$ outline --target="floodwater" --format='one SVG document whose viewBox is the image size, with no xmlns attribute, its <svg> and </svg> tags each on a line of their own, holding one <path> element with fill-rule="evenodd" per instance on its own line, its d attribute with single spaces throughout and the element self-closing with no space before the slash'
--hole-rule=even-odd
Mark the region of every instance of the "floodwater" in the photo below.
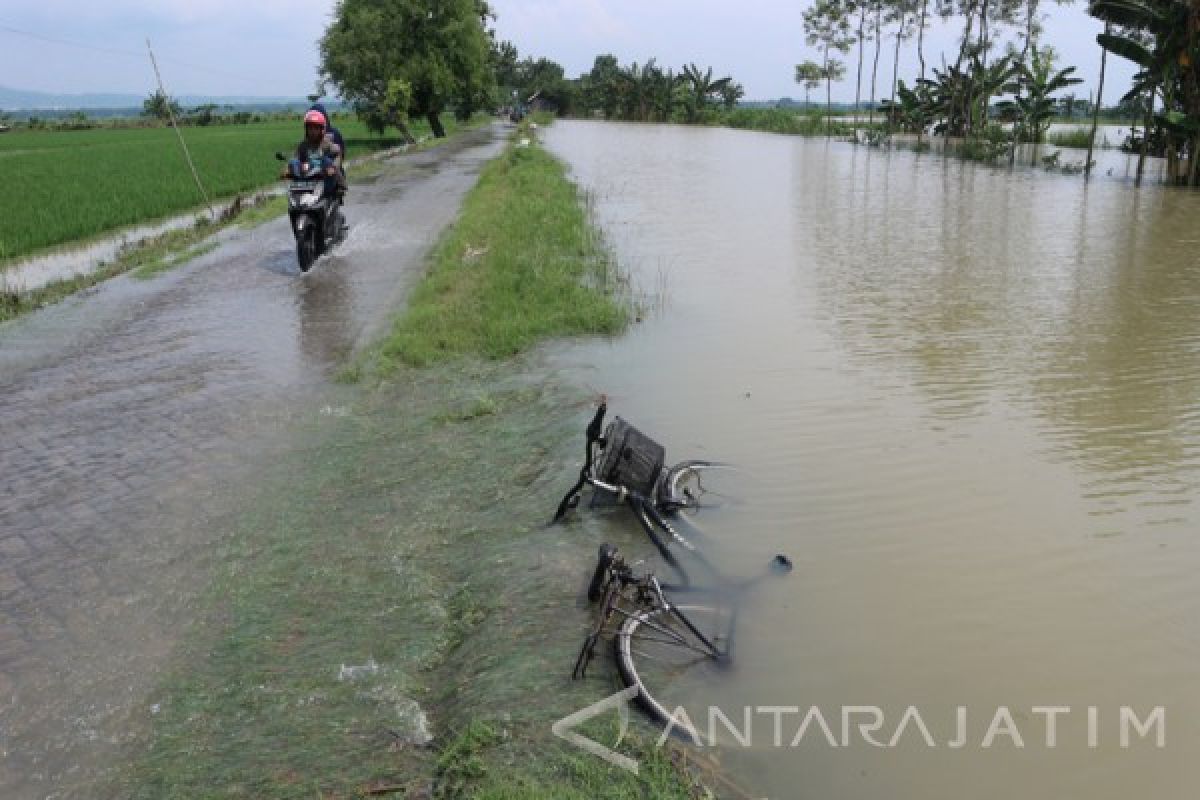
<svg viewBox="0 0 1200 800">
<path fill-rule="evenodd" d="M 735 724 L 743 744 L 717 719 L 723 759 L 754 791 L 775 798 L 1062 798 L 1193 797 L 1200 782 L 1200 590 L 1200 224 L 1200 193 L 1131 186 L 1125 155 L 1106 150 L 1094 180 L 1024 168 L 1013 171 L 908 151 L 718 129 L 560 121 L 543 134 L 588 193 L 616 256 L 646 293 L 649 315 L 626 338 L 558 348 L 552 361 L 580 382 L 610 396 L 610 407 L 667 446 L 669 460 L 699 457 L 734 461 L 746 471 L 745 503 L 719 512 L 708 523 L 707 553 L 730 575 L 754 575 L 777 552 L 791 556 L 795 571 L 755 584 L 741 611 L 734 664 L 687 701 L 693 713 L 714 705 Z M 831 743 L 814 719 L 796 740 L 813 706 L 831 729 Z"/>
<path fill-rule="evenodd" d="M 134 746 L 155 712 L 147 699 L 194 616 L 195 606 L 240 499 L 254 487 L 253 477 L 285 447 L 295 422 L 339 413 L 332 377 L 356 348 L 377 338 L 418 273 L 425 254 L 442 229 L 454 219 L 481 166 L 503 146 L 492 128 L 463 134 L 435 150 L 383 161 L 377 181 L 352 184 L 345 209 L 351 228 L 346 240 L 305 274 L 299 274 L 286 217 L 249 231 L 232 232 L 220 249 L 148 281 L 119 277 L 82 296 L 0 326 L 0 643 L 0 798 L 94 798 L 127 747 Z"/>
</svg>

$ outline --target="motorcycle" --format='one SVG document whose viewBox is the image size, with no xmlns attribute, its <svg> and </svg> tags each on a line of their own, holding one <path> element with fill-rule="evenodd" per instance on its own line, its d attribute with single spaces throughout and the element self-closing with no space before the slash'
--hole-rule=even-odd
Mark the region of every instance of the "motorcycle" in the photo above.
<svg viewBox="0 0 1200 800">
<path fill-rule="evenodd" d="M 316 260 L 341 239 L 346 224 L 341 210 L 342 202 L 336 178 L 328 177 L 327 170 L 334 163 L 328 158 L 318 163 L 293 159 L 289 160 L 281 153 L 276 153 L 276 159 L 288 162 L 287 177 L 291 179 L 288 189 L 288 214 L 297 248 L 297 258 L 301 271 L 307 272 Z"/>
</svg>

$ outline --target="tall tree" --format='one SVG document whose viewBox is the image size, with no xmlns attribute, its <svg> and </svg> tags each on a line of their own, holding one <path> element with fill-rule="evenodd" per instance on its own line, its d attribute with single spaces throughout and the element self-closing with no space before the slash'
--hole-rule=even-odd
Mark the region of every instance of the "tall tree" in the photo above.
<svg viewBox="0 0 1200 800">
<path fill-rule="evenodd" d="M 592 109 L 601 109 L 606 119 L 617 117 L 620 111 L 622 86 L 621 71 L 617 58 L 612 54 L 596 55 L 592 69 L 585 77 L 585 100 Z"/>
<path fill-rule="evenodd" d="M 803 16 L 807 42 L 811 46 L 818 46 L 822 53 L 822 69 L 827 89 L 827 132 L 832 133 L 831 106 L 831 83 L 835 80 L 839 80 L 844 76 L 845 68 L 841 61 L 831 58 L 831 51 L 847 53 L 853 40 L 850 31 L 847 5 L 841 0 L 817 0 L 816 4 L 804 12 Z"/>
<path fill-rule="evenodd" d="M 1106 68 L 1107 50 L 1101 47 L 1101 64 L 1099 76 L 1099 83 L 1093 107 L 1093 116 L 1085 164 L 1085 179 L 1090 178 L 1092 163 L 1092 154 L 1098 127 L 1098 120 L 1103 101 L 1103 96 Z M 1111 35 L 1111 22 L 1106 19 L 1104 34 Z"/>
<path fill-rule="evenodd" d="M 896 26 L 893 71 L 889 106 L 895 105 L 901 43 L 911 35 L 908 26 L 916 21 L 917 9 L 914 0 L 892 0 L 891 4 L 890 15 Z"/>
<path fill-rule="evenodd" d="M 795 66 L 794 80 L 797 84 L 802 84 L 805 90 L 805 110 L 809 109 L 809 90 L 818 88 L 823 78 L 823 71 L 821 65 L 813 61 L 809 60 Z"/>
<path fill-rule="evenodd" d="M 154 118 L 161 121 L 167 121 L 173 113 L 178 117 L 181 113 L 181 106 L 175 99 L 168 96 L 160 89 L 149 95 L 143 102 L 143 116 Z"/>
<path fill-rule="evenodd" d="M 883 37 L 882 33 L 884 10 L 884 0 L 873 0 L 874 6 L 874 21 L 873 26 L 874 30 L 875 52 L 873 62 L 871 78 L 871 93 L 869 119 L 869 123 L 873 125 L 877 91 L 877 83 L 878 69 Z"/>
<path fill-rule="evenodd" d="M 411 87 L 409 113 L 426 117 L 436 137 L 446 135 L 438 115 L 452 107 L 460 117 L 490 104 L 495 78 L 490 59 L 492 41 L 485 26 L 492 13 L 484 0 L 338 0 L 331 23 L 320 41 L 322 83 L 332 84 L 372 129 L 379 130 L 395 121 L 395 113 L 386 110 L 389 83 L 397 80 Z"/>
<path fill-rule="evenodd" d="M 855 97 L 855 113 L 857 114 L 861 107 L 862 74 L 864 57 L 864 48 L 867 37 L 866 24 L 871 5 L 871 0 L 851 0 L 854 9 L 858 14 L 858 20 L 856 36 L 858 54 L 857 61 L 856 88 Z"/>
<path fill-rule="evenodd" d="M 493 40 L 490 45 L 489 56 L 489 62 L 495 76 L 495 82 L 500 88 L 510 89 L 517 86 L 517 66 L 519 57 L 517 47 L 508 41 L 498 41 Z"/>
</svg>

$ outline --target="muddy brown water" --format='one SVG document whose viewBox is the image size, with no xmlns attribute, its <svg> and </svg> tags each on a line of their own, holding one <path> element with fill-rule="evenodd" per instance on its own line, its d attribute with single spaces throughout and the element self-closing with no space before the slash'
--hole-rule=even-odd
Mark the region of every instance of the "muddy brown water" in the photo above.
<svg viewBox="0 0 1200 800">
<path fill-rule="evenodd" d="M 619 261 L 631 269 L 651 308 L 646 320 L 619 341 L 558 347 L 553 361 L 574 379 L 610 395 L 612 408 L 667 445 L 669 456 L 728 459 L 746 469 L 745 502 L 709 519 L 708 555 L 733 575 L 753 575 L 777 551 L 792 556 L 794 572 L 759 584 L 742 609 L 734 667 L 687 698 L 689 708 L 719 707 L 750 744 L 722 735 L 723 756 L 757 791 L 773 798 L 1059 798 L 1192 797 L 1200 780 L 1200 589 L 1200 314 L 1200 193 L 1131 187 L 1126 156 L 1104 151 L 1097 179 L 980 166 L 930 154 L 858 148 L 846 143 L 725 130 L 567 122 L 542 134 L 587 191 Z M 874 747 L 856 726 L 876 719 L 859 707 L 879 708 L 884 723 L 871 737 L 888 745 L 911 705 L 929 730 L 932 747 L 911 720 L 893 747 Z M 1165 747 L 1129 728 L 1122 747 L 1122 707 L 1143 723 L 1161 707 Z M 801 719 L 815 705 L 832 730 L 835 748 L 812 721 L 797 745 Z M 959 708 L 965 709 L 965 741 L 958 748 Z M 1054 746 L 1046 744 L 1050 713 L 1056 720 Z M 851 722 L 845 747 L 841 714 Z"/>
<path fill-rule="evenodd" d="M 479 170 L 502 146 L 496 129 L 465 133 L 439 149 L 383 162 L 379 179 L 352 187 L 346 209 L 351 228 L 348 238 L 304 276 L 298 272 L 286 218 L 232 236 L 221 249 L 145 283 L 126 277 L 0 328 L 0 798 L 97 797 L 98 785 L 155 712 L 145 699 L 191 619 L 235 498 L 244 495 L 259 466 L 270 463 L 293 421 L 340 413 L 330 379 L 354 349 L 376 338 L 403 299 L 435 237 L 453 218 Z"/>
</svg>

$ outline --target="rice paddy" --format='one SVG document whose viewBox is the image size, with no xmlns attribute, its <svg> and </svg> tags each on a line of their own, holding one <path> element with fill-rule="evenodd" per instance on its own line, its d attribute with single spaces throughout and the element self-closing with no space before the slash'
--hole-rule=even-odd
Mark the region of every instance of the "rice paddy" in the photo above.
<svg viewBox="0 0 1200 800">
<path fill-rule="evenodd" d="M 175 133 L 168 128 L 100 129 L 77 131 L 13 131 L 0 137 L 0 164 L 7 174 L 8 188 L 0 197 L 0 270 L 6 261 L 129 226 L 160 219 L 204 205 L 202 197 L 189 170 Z M 207 192 L 213 199 L 229 197 L 275 182 L 280 168 L 273 153 L 290 150 L 303 135 L 298 121 L 273 121 L 254 124 L 183 128 L 182 133 Z M 402 143 L 395 136 L 372 136 L 358 120 L 334 117 L 346 140 L 349 157 Z M 414 135 L 427 132 L 422 125 L 413 125 Z"/>
</svg>

